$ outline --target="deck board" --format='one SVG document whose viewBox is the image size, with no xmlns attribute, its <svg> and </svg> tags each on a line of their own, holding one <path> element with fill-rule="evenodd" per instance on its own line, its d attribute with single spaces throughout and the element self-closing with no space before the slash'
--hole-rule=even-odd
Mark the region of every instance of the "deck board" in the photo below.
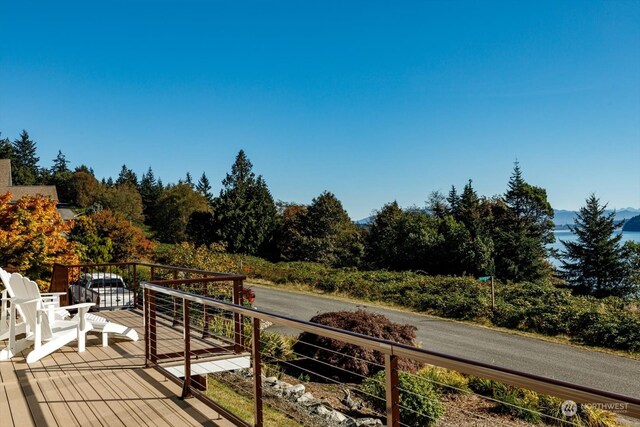
<svg viewBox="0 0 640 427">
<path fill-rule="evenodd" d="M 115 322 L 136 328 L 141 339 L 137 342 L 110 337 L 109 347 L 101 347 L 101 336 L 97 334 L 88 334 L 86 352 L 78 353 L 76 343 L 67 346 L 31 365 L 27 365 L 24 359 L 27 351 L 0 365 L 0 427 L 23 426 L 146 426 L 153 427 L 198 426 L 225 427 L 233 425 L 197 399 L 179 400 L 180 387 L 154 369 L 144 367 L 143 319 L 139 312 L 133 311 L 99 312 L 99 314 Z M 158 352 L 180 352 L 183 342 L 182 332 L 164 326 L 159 321 L 157 333 L 160 340 Z M 206 343 L 193 339 L 191 348 L 204 348 Z"/>
</svg>

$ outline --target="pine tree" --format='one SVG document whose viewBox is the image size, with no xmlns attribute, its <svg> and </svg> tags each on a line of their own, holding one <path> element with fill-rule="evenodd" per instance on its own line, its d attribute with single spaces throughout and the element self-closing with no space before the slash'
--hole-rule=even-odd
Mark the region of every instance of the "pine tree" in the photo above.
<svg viewBox="0 0 640 427">
<path fill-rule="evenodd" d="M 128 184 L 134 187 L 138 187 L 138 181 L 137 176 L 133 170 L 129 169 L 124 163 L 118 177 L 116 181 L 116 185 Z"/>
<path fill-rule="evenodd" d="M 459 206 L 460 198 L 460 197 L 457 193 L 457 189 L 453 184 L 448 194 L 447 201 L 449 205 L 450 210 L 454 216 L 457 215 Z"/>
<path fill-rule="evenodd" d="M 9 139 L 10 138 L 0 138 L 0 159 L 10 159 L 14 158 L 13 147 Z M 1 133 L 0 131 L 0 135 L 1 137 Z"/>
<path fill-rule="evenodd" d="M 163 188 L 162 184 L 159 179 L 157 182 L 151 167 L 149 167 L 147 172 L 142 177 L 138 188 L 142 199 L 143 207 L 143 213 L 145 218 L 145 222 L 147 225 L 154 226 L 155 222 L 158 200 L 162 194 Z"/>
<path fill-rule="evenodd" d="M 70 184 L 72 174 L 68 166 L 68 162 L 60 149 L 57 156 L 53 161 L 53 165 L 48 173 L 51 174 L 45 182 L 56 186 L 57 191 L 60 201 L 67 203 L 69 203 L 73 196 L 73 191 Z"/>
<path fill-rule="evenodd" d="M 605 297 L 610 295 L 623 296 L 629 291 L 625 282 L 625 254 L 620 242 L 622 234 L 614 234 L 615 226 L 615 212 L 605 214 L 606 204 L 601 207 L 599 199 L 592 193 L 577 215 L 575 226 L 570 227 L 571 231 L 579 237 L 576 241 L 562 241 L 565 248 L 562 254 L 562 273 L 564 277 L 577 293 L 593 295 L 599 297 Z"/>
<path fill-rule="evenodd" d="M 36 143 L 31 140 L 27 131 L 23 130 L 18 139 L 14 140 L 13 145 L 14 159 L 12 167 L 13 185 L 33 185 L 38 183 L 40 172 L 38 166 L 39 159 L 36 155 Z"/>
<path fill-rule="evenodd" d="M 505 280 L 522 281 L 534 281 L 549 276 L 551 269 L 548 261 L 549 251 L 547 245 L 555 240 L 553 233 L 553 210 L 547 199 L 546 191 L 542 188 L 530 185 L 524 179 L 518 162 L 516 162 L 513 173 L 509 181 L 507 191 L 501 202 L 494 207 L 495 223 L 494 237 L 495 245 L 495 261 L 496 275 Z"/>
<path fill-rule="evenodd" d="M 70 172 L 68 167 L 69 161 L 67 161 L 63 153 L 59 149 L 57 156 L 53 161 L 53 165 L 50 172 L 54 175 L 58 173 L 66 173 Z"/>
<path fill-rule="evenodd" d="M 198 182 L 196 186 L 196 190 L 201 194 L 206 197 L 210 205 L 213 203 L 213 196 L 211 193 L 211 186 L 209 181 L 204 171 Z"/>
<path fill-rule="evenodd" d="M 189 171 L 188 173 L 187 171 L 185 179 L 185 183 L 189 185 L 193 188 L 194 186 L 192 177 Z"/>
<path fill-rule="evenodd" d="M 230 172 L 222 182 L 223 187 L 218 198 L 214 199 L 214 226 L 218 239 L 226 243 L 229 251 L 234 253 L 257 254 L 262 246 L 271 238 L 275 226 L 276 208 L 272 197 L 265 182 L 261 176 L 256 177 L 252 170 L 252 165 L 244 151 L 240 149 Z"/>
</svg>

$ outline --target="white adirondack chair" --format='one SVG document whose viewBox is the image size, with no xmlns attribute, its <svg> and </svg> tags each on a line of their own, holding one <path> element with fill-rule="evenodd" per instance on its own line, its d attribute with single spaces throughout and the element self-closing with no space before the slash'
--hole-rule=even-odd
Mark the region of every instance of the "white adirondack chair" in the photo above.
<svg viewBox="0 0 640 427">
<path fill-rule="evenodd" d="M 0 360 L 7 360 L 33 345 L 33 349 L 26 357 L 27 363 L 32 363 L 70 343 L 77 340 L 79 353 L 85 351 L 86 335 L 93 327 L 86 319 L 86 314 L 93 303 L 83 303 L 68 307 L 78 310 L 78 316 L 71 320 L 50 319 L 51 308 L 46 308 L 36 283 L 26 279 L 15 273 L 10 278 L 12 290 L 16 296 L 8 299 L 10 303 L 9 338 L 8 346 L 0 352 Z M 16 323 L 18 308 L 27 328 L 25 337 L 19 340 L 16 339 L 18 329 Z"/>
<path fill-rule="evenodd" d="M 0 267 L 0 281 L 4 286 L 5 289 L 1 292 L 2 301 L 0 309 L 0 340 L 6 340 L 9 335 L 9 298 L 15 297 L 10 282 L 11 274 Z M 51 320 L 57 319 L 63 320 L 71 317 L 69 311 L 60 307 L 60 297 L 67 293 L 40 293 L 43 303 L 48 310 L 48 314 Z M 22 321 L 16 325 L 18 334 L 25 333 L 26 323 Z"/>
<path fill-rule="evenodd" d="M 135 329 L 113 322 L 103 317 L 91 313 L 87 313 L 86 318 L 93 326 L 93 332 L 102 333 L 102 345 L 106 347 L 108 344 L 109 334 L 113 334 L 136 341 L 140 340 L 138 334 Z M 68 320 L 72 317 L 68 310 L 76 306 L 70 306 L 60 307 L 59 297 L 66 293 L 40 293 L 50 321 L 59 320 Z M 10 275 L 0 267 L 0 277 L 5 286 L 9 297 L 19 297 L 12 289 L 12 281 L 29 280 L 17 273 Z M 1 328 L 0 330 L 0 340 L 7 339 L 9 333 L 8 328 L 3 334 Z M 16 325 L 18 329 L 17 335 L 26 326 L 23 322 Z M 8 326 L 8 310 L 4 310 L 6 303 L 3 301 L 3 313 L 7 313 L 7 324 Z M 17 312 L 23 317 L 19 307 Z M 27 297 L 35 297 L 35 295 L 30 295 Z M 77 315 L 72 319 L 76 319 Z M 2 324 L 0 320 L 0 328 Z"/>
<path fill-rule="evenodd" d="M 6 360 L 30 346 L 31 338 L 35 339 L 33 324 L 26 321 L 30 314 L 25 311 L 24 305 L 31 300 L 39 300 L 38 309 L 46 314 L 48 324 L 65 325 L 76 325 L 86 321 L 92 326 L 87 331 L 91 330 L 102 334 L 102 345 L 107 347 L 109 334 L 116 334 L 137 341 L 139 337 L 135 329 L 112 322 L 102 317 L 87 312 L 89 307 L 96 304 L 80 304 L 59 308 L 57 301 L 51 301 L 50 296 L 57 296 L 61 294 L 40 294 L 37 284 L 17 273 L 13 273 L 6 282 L 6 287 L 9 294 L 15 297 L 6 299 L 10 302 L 14 299 L 16 300 L 15 309 L 25 321 L 18 324 L 14 315 L 12 322 L 9 322 L 9 336 L 14 331 L 13 337 L 6 349 L 0 352 L 0 360 Z M 26 333 L 28 339 L 15 342 L 15 337 L 21 333 Z M 78 309 L 78 314 L 71 318 L 66 309 Z M 80 342 L 84 343 L 84 334 Z M 82 330 L 86 329 L 82 325 Z"/>
</svg>

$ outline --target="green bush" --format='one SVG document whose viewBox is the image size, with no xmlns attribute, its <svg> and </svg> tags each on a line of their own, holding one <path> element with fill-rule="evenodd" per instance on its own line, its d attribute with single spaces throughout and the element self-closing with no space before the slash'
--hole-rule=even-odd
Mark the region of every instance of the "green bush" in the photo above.
<svg viewBox="0 0 640 427">
<path fill-rule="evenodd" d="M 468 382 L 469 388 L 477 394 L 495 399 L 497 410 L 525 420 L 532 423 L 543 422 L 547 424 L 587 426 L 592 427 L 613 427 L 618 426 L 615 414 L 586 405 L 580 405 L 577 414 L 571 417 L 566 417 L 561 410 L 561 406 L 564 400 L 559 398 L 507 385 L 483 378 L 475 377 L 469 377 Z"/>
<path fill-rule="evenodd" d="M 255 279 L 267 280 L 277 284 L 285 283 L 306 285 L 327 292 L 338 293 L 364 300 L 389 303 L 437 316 L 487 323 L 491 322 L 498 326 L 551 335 L 564 335 L 584 344 L 631 351 L 640 351 L 640 314 L 638 310 L 639 299 L 625 300 L 613 297 L 599 300 L 590 297 L 576 296 L 548 281 L 501 284 L 496 282 L 496 309 L 492 311 L 490 305 L 490 286 L 471 277 L 427 276 L 413 272 L 359 271 L 352 268 L 331 268 L 318 263 L 304 262 L 286 262 L 272 263 L 260 258 L 227 254 L 215 247 L 210 251 L 184 244 L 158 250 L 162 262 L 182 265 L 216 271 L 238 272 Z"/>
<path fill-rule="evenodd" d="M 445 411 L 440 399 L 440 395 L 429 380 L 422 376 L 399 371 L 399 393 L 400 419 L 402 424 L 414 427 L 433 426 Z M 381 371 L 372 377 L 365 379 L 360 388 L 362 397 L 376 410 L 381 413 L 386 413 L 385 371 Z"/>
<path fill-rule="evenodd" d="M 470 390 L 468 383 L 469 381 L 467 377 L 457 372 L 434 366 L 429 366 L 422 369 L 418 372 L 418 375 L 429 380 L 438 391 L 444 394 L 467 394 Z"/>
</svg>

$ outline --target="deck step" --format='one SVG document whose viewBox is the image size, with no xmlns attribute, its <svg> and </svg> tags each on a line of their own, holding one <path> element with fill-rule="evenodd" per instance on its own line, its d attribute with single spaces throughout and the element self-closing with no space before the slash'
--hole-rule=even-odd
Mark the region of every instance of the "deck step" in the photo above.
<svg viewBox="0 0 640 427">
<path fill-rule="evenodd" d="M 191 375 L 204 375 L 210 373 L 233 371 L 233 370 L 249 368 L 251 365 L 251 361 L 249 356 L 241 356 L 235 357 L 201 362 L 191 362 Z M 170 373 L 179 378 L 185 377 L 184 370 L 184 365 L 177 365 L 164 368 Z"/>
</svg>

